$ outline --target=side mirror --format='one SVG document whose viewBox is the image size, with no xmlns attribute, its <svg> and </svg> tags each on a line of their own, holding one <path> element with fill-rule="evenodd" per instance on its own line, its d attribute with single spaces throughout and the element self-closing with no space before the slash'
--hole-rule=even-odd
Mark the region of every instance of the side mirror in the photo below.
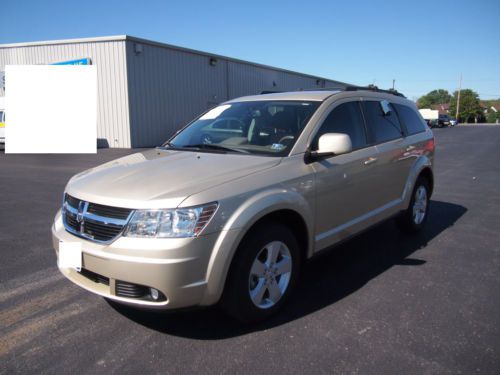
<svg viewBox="0 0 500 375">
<path fill-rule="evenodd" d="M 318 145 L 318 154 L 325 154 L 338 155 L 348 153 L 352 151 L 352 145 L 351 140 L 349 135 L 342 133 L 326 133 L 319 138 Z"/>
<path fill-rule="evenodd" d="M 349 135 L 342 133 L 326 133 L 319 138 L 317 151 L 308 151 L 305 156 L 306 156 L 306 162 L 309 163 L 324 158 L 348 153 L 352 151 L 352 143 Z"/>
</svg>

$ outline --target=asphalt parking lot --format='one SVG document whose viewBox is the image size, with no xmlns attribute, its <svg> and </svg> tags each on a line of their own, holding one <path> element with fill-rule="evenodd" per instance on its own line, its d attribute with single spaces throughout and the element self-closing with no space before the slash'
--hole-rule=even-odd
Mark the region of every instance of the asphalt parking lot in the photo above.
<svg viewBox="0 0 500 375">
<path fill-rule="evenodd" d="M 83 290 L 66 280 L 57 270 L 55 255 L 51 247 L 50 228 L 53 217 L 60 204 L 65 183 L 74 173 L 131 152 L 127 150 L 101 150 L 98 155 L 0 155 L 0 373 L 210 373 L 401 373 L 500 373 L 500 126 L 463 126 L 447 129 L 436 129 L 436 184 L 426 230 L 418 236 L 409 237 L 399 233 L 392 220 L 382 224 L 359 237 L 311 261 L 306 267 L 300 286 L 282 314 L 258 326 L 244 327 L 222 315 L 216 308 L 158 315 L 121 308 Z"/>
</svg>

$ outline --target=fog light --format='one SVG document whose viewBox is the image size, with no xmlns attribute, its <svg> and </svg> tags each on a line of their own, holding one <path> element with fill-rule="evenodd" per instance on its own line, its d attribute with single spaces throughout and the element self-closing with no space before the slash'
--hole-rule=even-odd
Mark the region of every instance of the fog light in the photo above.
<svg viewBox="0 0 500 375">
<path fill-rule="evenodd" d="M 153 288 L 150 288 L 150 294 L 153 300 L 158 300 L 159 298 L 159 291 Z"/>
</svg>

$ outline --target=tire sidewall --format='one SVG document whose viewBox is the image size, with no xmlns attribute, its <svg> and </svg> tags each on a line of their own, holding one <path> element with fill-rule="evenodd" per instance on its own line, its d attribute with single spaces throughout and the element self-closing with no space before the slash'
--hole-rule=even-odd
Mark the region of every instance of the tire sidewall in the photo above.
<svg viewBox="0 0 500 375">
<path fill-rule="evenodd" d="M 265 319 L 276 312 L 285 303 L 295 286 L 299 274 L 300 266 L 300 252 L 298 243 L 294 235 L 286 226 L 271 222 L 267 222 L 259 225 L 251 230 L 243 239 L 233 259 L 223 296 L 222 304 L 226 311 L 236 318 L 245 322 L 255 322 Z M 279 301 L 271 307 L 264 309 L 257 307 L 251 300 L 248 287 L 251 268 L 255 259 L 264 246 L 274 241 L 282 241 L 287 246 L 291 256 L 292 266 L 292 270 L 290 280 L 287 289 Z"/>
</svg>

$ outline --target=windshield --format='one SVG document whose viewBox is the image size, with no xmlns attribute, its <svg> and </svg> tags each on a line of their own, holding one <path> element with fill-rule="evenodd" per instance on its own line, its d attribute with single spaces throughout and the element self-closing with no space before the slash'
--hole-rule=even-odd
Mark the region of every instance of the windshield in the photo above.
<svg viewBox="0 0 500 375">
<path fill-rule="evenodd" d="M 274 156 L 284 156 L 288 154 L 312 115 L 319 106 L 320 102 L 284 101 L 254 101 L 219 105 L 204 114 L 163 145 L 165 147 L 179 149 L 211 151 L 216 152 L 234 152 L 252 154 L 260 154 Z"/>
</svg>

